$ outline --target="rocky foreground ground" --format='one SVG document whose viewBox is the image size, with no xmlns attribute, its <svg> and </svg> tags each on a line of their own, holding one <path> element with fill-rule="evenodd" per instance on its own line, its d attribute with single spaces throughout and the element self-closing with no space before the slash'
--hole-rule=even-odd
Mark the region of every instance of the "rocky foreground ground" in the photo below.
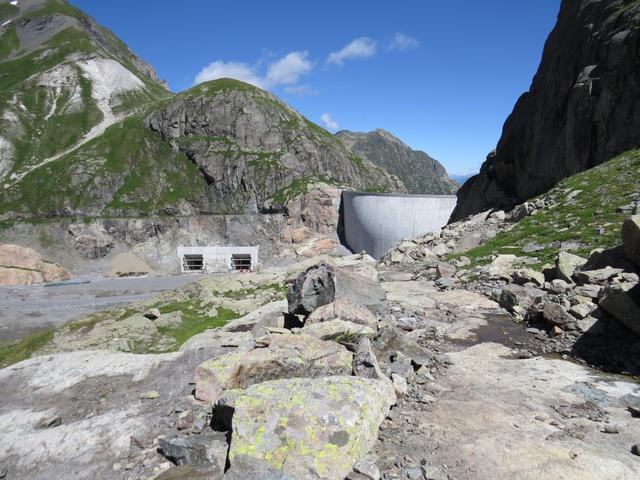
<svg viewBox="0 0 640 480">
<path fill-rule="evenodd" d="M 313 258 L 297 264 L 244 275 L 212 278 L 133 306 L 117 318 L 103 315 L 61 330 L 32 358 L 0 370 L 0 478 L 205 479 L 494 479 L 498 478 L 635 479 L 640 475 L 640 387 L 635 376 L 640 368 L 637 290 L 640 243 L 640 217 L 628 218 L 622 230 L 623 245 L 611 251 L 596 251 L 587 259 L 562 251 L 553 266 L 538 272 L 526 267 L 518 256 L 496 255 L 488 264 L 465 268 L 471 260 L 450 254 L 509 228 L 510 217 L 530 214 L 517 211 L 508 215 L 495 211 L 446 228 L 442 233 L 404 243 L 378 263 L 366 255 Z M 166 333 L 190 311 L 225 310 L 238 311 L 237 318 L 188 338 L 141 335 L 144 326 Z M 159 341 L 174 352 L 154 354 L 135 354 L 137 343 Z M 180 301 L 181 313 L 153 306 Z"/>
</svg>

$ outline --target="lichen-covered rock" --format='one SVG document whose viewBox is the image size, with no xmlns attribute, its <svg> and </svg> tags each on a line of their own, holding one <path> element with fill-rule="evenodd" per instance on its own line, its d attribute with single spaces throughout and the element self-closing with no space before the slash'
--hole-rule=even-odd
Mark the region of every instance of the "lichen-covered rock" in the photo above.
<svg viewBox="0 0 640 480">
<path fill-rule="evenodd" d="M 377 317 L 368 309 L 358 304 L 350 298 L 346 298 L 338 299 L 331 303 L 320 307 L 313 311 L 305 321 L 305 325 L 330 321 L 330 320 L 339 319 L 361 325 L 373 327 L 377 324 Z"/>
<path fill-rule="evenodd" d="M 256 458 L 276 469 L 299 480 L 314 479 L 341 480 L 351 471 L 355 463 L 365 457 L 377 438 L 377 430 L 388 410 L 396 401 L 392 385 L 388 382 L 352 377 L 327 377 L 312 379 L 291 379 L 266 382 L 251 386 L 235 402 L 232 439 L 229 457 L 232 470 L 236 459 L 246 456 Z"/>
<path fill-rule="evenodd" d="M 39 253 L 32 249 L 10 244 L 0 245 L 0 286 L 21 285 L 28 285 L 70 279 L 71 275 L 63 268 L 56 264 L 45 261 Z"/>
<path fill-rule="evenodd" d="M 338 319 L 303 326 L 300 333 L 324 340 L 332 340 L 339 343 L 357 344 L 361 338 L 366 337 L 371 338 L 375 336 L 376 332 L 372 327 Z"/>
<path fill-rule="evenodd" d="M 352 367 L 352 355 L 342 346 L 334 342 L 323 341 L 307 335 L 298 335 L 288 334 L 265 337 L 256 342 L 256 348 L 248 351 L 233 352 L 202 363 L 195 369 L 196 398 L 205 401 L 216 401 L 225 389 L 247 388 L 251 385 L 270 380 L 299 377 L 306 377 L 310 378 L 350 374 Z"/>
<path fill-rule="evenodd" d="M 294 314 L 307 315 L 313 312 L 316 308 L 333 302 L 335 295 L 336 288 L 335 283 L 335 275 L 333 267 L 323 262 L 318 265 L 311 267 L 304 272 L 300 273 L 293 284 L 290 286 L 287 297 L 289 308 L 289 313 Z"/>
<path fill-rule="evenodd" d="M 622 230 L 622 239 L 625 253 L 628 259 L 632 261 L 637 265 L 640 266 L 640 216 L 634 216 L 625 220 Z"/>
</svg>

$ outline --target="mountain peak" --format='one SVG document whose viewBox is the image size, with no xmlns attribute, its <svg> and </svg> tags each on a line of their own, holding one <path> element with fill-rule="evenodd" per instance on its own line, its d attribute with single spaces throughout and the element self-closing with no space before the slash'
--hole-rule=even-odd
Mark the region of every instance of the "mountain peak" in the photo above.
<svg viewBox="0 0 640 480">
<path fill-rule="evenodd" d="M 369 132 L 353 132 L 345 130 L 337 132 L 336 136 L 354 153 L 385 169 L 399 178 L 404 182 L 410 193 L 417 194 L 454 194 L 458 188 L 458 184 L 449 178 L 445 169 L 438 161 L 421 151 L 413 150 L 400 139 L 384 129 L 378 128 Z"/>
</svg>

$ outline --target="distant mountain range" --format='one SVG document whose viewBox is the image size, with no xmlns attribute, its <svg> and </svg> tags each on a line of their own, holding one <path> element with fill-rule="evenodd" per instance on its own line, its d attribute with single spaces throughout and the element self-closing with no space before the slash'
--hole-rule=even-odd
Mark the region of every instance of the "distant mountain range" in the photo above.
<svg viewBox="0 0 640 480">
<path fill-rule="evenodd" d="M 110 31 L 64 0 L 31 0 L 15 2 L 0 2 L 0 200 L 0 221 L 73 217 L 142 217 L 155 215 L 240 214 L 279 210 L 286 201 L 305 192 L 306 185 L 319 181 L 365 191 L 452 194 L 459 188 L 440 164 L 423 152 L 415 151 L 384 130 L 367 133 L 340 132 L 336 137 L 313 123 L 267 92 L 237 80 L 223 79 L 208 82 L 178 94 L 171 93 L 153 70 Z"/>
<path fill-rule="evenodd" d="M 358 155 L 383 168 L 400 179 L 405 185 L 410 193 L 417 194 L 455 194 L 460 186 L 448 176 L 446 171 L 442 164 L 424 152 L 412 149 L 398 138 L 383 129 L 377 129 L 371 132 L 365 133 L 346 131 L 337 132 L 336 135 L 354 154 Z"/>
<path fill-rule="evenodd" d="M 478 173 L 476 172 L 477 173 L 459 174 L 450 174 L 449 177 L 457 183 L 462 186 L 466 181 Z"/>
</svg>

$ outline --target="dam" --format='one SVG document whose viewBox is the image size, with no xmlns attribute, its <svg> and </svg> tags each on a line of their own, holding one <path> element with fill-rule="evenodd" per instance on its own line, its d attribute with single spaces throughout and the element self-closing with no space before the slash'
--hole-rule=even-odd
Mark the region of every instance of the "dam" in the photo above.
<svg viewBox="0 0 640 480">
<path fill-rule="evenodd" d="M 384 253 L 404 240 L 414 238 L 440 229 L 446 225 L 458 199 L 455 195 L 422 195 L 382 194 L 342 191 L 342 239 L 345 246 L 354 252 L 365 251 L 376 259 L 380 259 Z"/>
</svg>

